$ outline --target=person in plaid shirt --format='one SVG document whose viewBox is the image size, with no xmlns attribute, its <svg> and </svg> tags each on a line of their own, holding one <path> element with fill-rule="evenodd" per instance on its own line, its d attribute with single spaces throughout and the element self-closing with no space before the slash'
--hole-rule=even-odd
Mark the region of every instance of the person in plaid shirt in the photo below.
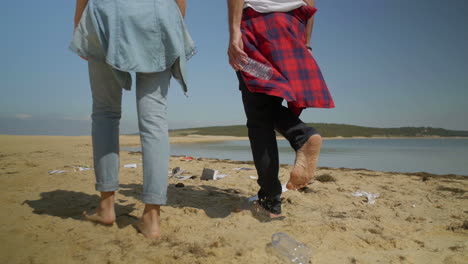
<svg viewBox="0 0 468 264">
<path fill-rule="evenodd" d="M 313 177 L 321 147 L 322 140 L 317 131 L 300 120 L 299 116 L 304 108 L 312 107 L 319 108 L 334 108 L 334 103 L 320 70 L 312 55 L 310 45 L 313 22 L 313 16 L 316 11 L 313 0 L 228 0 L 230 40 L 228 49 L 229 63 L 236 70 L 247 120 L 248 133 L 255 165 L 259 176 L 257 181 L 260 186 L 258 194 L 260 206 L 269 212 L 270 218 L 281 216 L 281 199 L 282 187 L 278 177 L 279 161 L 275 130 L 284 136 L 296 152 L 296 160 L 286 187 L 293 190 L 305 187 Z M 242 64 L 247 63 L 246 56 L 272 68 L 273 76 L 267 80 L 260 79 L 242 71 Z M 283 99 L 287 101 L 288 107 L 281 106 Z"/>
</svg>

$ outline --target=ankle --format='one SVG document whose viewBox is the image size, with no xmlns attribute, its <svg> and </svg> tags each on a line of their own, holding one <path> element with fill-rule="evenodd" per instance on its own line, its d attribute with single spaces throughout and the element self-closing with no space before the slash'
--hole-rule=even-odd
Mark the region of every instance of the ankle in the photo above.
<svg viewBox="0 0 468 264">
<path fill-rule="evenodd" d="M 114 204 L 115 194 L 115 192 L 101 192 L 101 196 L 100 207 L 103 208 L 113 208 Z"/>
<path fill-rule="evenodd" d="M 159 218 L 160 214 L 160 205 L 146 204 L 145 203 L 144 213 L 143 211 L 143 216 L 146 217 L 151 218 L 149 219 Z"/>
</svg>

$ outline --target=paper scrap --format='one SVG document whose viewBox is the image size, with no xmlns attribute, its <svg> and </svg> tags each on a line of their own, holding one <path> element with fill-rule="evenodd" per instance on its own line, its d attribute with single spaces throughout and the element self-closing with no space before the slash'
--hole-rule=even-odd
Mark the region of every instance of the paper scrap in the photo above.
<svg viewBox="0 0 468 264">
<path fill-rule="evenodd" d="M 50 174 L 59 174 L 68 172 L 69 171 L 59 170 L 54 170 L 47 172 Z"/>
<path fill-rule="evenodd" d="M 201 180 L 216 180 L 216 176 L 218 173 L 218 171 L 217 170 L 207 169 L 209 168 L 204 168 L 201 176 Z"/>
<path fill-rule="evenodd" d="M 351 194 L 352 196 L 357 197 L 366 197 L 367 199 L 367 203 L 370 204 L 375 204 L 376 200 L 376 198 L 380 196 L 379 192 L 374 194 L 364 191 L 359 190 Z"/>
<path fill-rule="evenodd" d="M 88 167 L 74 166 L 70 166 L 73 168 L 78 169 L 76 170 L 81 171 L 92 170 L 92 169 Z"/>
<path fill-rule="evenodd" d="M 184 171 L 185 170 L 183 170 L 179 167 L 175 167 L 172 171 L 172 177 L 177 177 L 181 175 Z"/>
<path fill-rule="evenodd" d="M 71 166 L 66 166 L 64 167 L 73 168 L 74 171 L 78 171 L 82 172 L 81 171 L 91 170 L 93 169 L 88 166 L 89 165 L 78 166 L 73 165 Z"/>
<path fill-rule="evenodd" d="M 250 179 L 258 179 L 258 177 L 254 176 L 249 176 Z"/>
<path fill-rule="evenodd" d="M 137 164 L 126 164 L 125 163 L 124 168 L 137 168 Z"/>
<path fill-rule="evenodd" d="M 183 181 L 191 178 L 193 176 L 180 176 L 176 177 L 178 179 L 176 180 Z"/>
<path fill-rule="evenodd" d="M 239 170 L 237 171 L 244 170 L 253 170 L 255 169 L 245 167 L 241 167 L 239 168 L 234 168 L 231 170 Z"/>
<path fill-rule="evenodd" d="M 227 174 L 220 174 L 216 173 L 219 171 L 216 171 L 214 178 L 214 180 L 216 180 L 224 178 L 230 176 Z"/>
</svg>

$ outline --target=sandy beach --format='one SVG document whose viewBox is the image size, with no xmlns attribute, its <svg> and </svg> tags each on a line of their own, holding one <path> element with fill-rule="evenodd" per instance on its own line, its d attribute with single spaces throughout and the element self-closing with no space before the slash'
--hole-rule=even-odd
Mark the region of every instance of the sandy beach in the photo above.
<svg viewBox="0 0 468 264">
<path fill-rule="evenodd" d="M 253 163 L 200 158 L 185 162 L 179 157 L 171 157 L 170 168 L 179 167 L 186 171 L 182 174 L 195 177 L 183 181 L 173 178 L 169 179 L 168 204 L 162 208 L 162 238 L 158 240 L 146 240 L 133 226 L 142 213 L 143 205 L 140 200 L 142 179 L 141 154 L 121 151 L 120 188 L 117 194 L 116 223 L 112 226 L 97 225 L 83 219 L 82 211 L 94 211 L 99 197 L 94 188 L 94 175 L 92 170 L 80 171 L 78 167 L 92 166 L 91 137 L 25 136 L 1 136 L 0 140 L 0 198 L 1 202 L 0 239 L 0 263 L 248 263 L 286 263 L 273 254 L 270 247 L 271 237 L 275 232 L 284 232 L 312 249 L 311 263 L 468 263 L 468 177 L 453 175 L 439 176 L 421 173 L 387 173 L 362 169 L 349 169 L 319 168 L 316 179 L 304 191 L 288 191 L 283 194 L 283 219 L 272 220 L 257 211 L 246 209 L 247 198 L 256 195 L 256 170 L 232 170 L 241 167 L 254 169 Z M 218 140 L 228 140 L 233 137 L 192 136 L 171 138 L 171 143 L 183 143 Z M 214 181 L 200 181 L 203 168 L 211 168 L 230 176 Z M 375 203 L 370 205 L 365 198 L 350 195 L 358 190 L 380 194 Z M 121 136 L 121 146 L 134 146 L 139 144 L 139 136 Z M 291 166 L 283 165 L 280 170 L 281 182 L 287 182 Z M 123 168 L 123 164 L 137 164 L 138 168 Z M 63 170 L 68 172 L 50 175 L 52 170 Z"/>
</svg>

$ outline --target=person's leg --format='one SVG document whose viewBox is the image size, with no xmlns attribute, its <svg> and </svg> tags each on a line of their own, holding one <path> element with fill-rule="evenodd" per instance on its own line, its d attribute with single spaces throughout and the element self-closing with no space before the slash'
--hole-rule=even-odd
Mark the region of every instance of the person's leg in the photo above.
<svg viewBox="0 0 468 264">
<path fill-rule="evenodd" d="M 93 102 L 92 113 L 92 136 L 94 163 L 94 167 L 96 179 L 96 190 L 101 192 L 101 200 L 95 214 L 91 215 L 84 214 L 87 219 L 105 224 L 111 224 L 115 221 L 114 200 L 114 192 L 118 189 L 119 155 L 119 123 L 121 116 L 121 107 L 122 87 L 117 78 L 116 74 L 129 74 L 114 70 L 107 63 L 95 61 L 90 59 L 88 65 Z"/>
<path fill-rule="evenodd" d="M 137 105 L 140 135 L 142 147 L 143 159 L 143 201 L 145 204 L 145 209 L 138 227 L 140 231 L 145 237 L 152 238 L 156 238 L 160 236 L 160 205 L 164 205 L 167 200 L 168 168 L 169 168 L 169 142 L 167 118 L 167 96 L 170 83 L 171 73 L 169 69 L 165 71 L 156 73 L 137 73 L 136 81 Z"/>
<path fill-rule="evenodd" d="M 296 152 L 295 164 L 293 170 L 291 171 L 290 178 L 287 184 L 287 188 L 295 190 L 306 186 L 309 181 L 314 177 L 314 173 L 316 168 L 320 151 L 322 141 L 320 136 L 314 128 L 308 126 L 304 123 L 289 109 L 283 106 L 281 106 L 275 118 L 275 129 L 279 132 L 288 140 L 291 146 Z"/>
<path fill-rule="evenodd" d="M 258 193 L 259 201 L 263 208 L 273 214 L 272 216 L 281 214 L 281 198 L 282 188 L 278 177 L 279 169 L 279 161 L 277 143 L 274 128 L 274 117 L 276 110 L 281 104 L 282 99 L 280 98 L 260 93 L 253 93 L 248 90 L 242 78 L 238 73 L 239 84 L 242 94 L 242 98 L 247 119 L 248 134 L 249 138 L 254 162 L 258 175 L 258 182 L 260 189 Z"/>
</svg>

